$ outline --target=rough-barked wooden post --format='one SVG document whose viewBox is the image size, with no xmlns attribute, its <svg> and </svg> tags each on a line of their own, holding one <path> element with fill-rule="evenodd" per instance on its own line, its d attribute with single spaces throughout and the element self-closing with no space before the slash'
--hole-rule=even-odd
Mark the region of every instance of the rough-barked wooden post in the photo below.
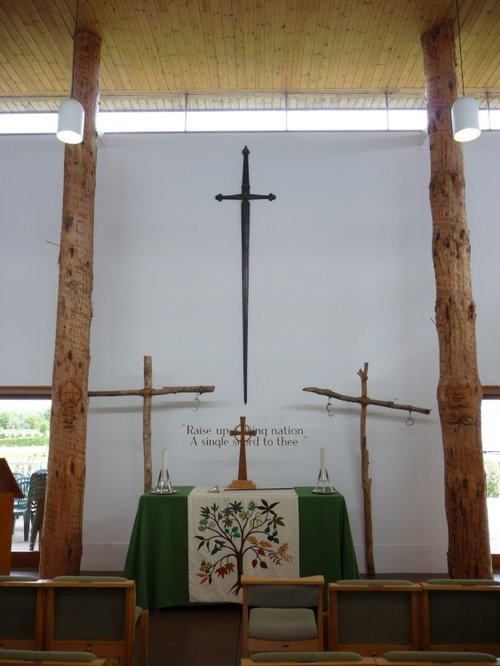
<svg viewBox="0 0 500 666">
<path fill-rule="evenodd" d="M 132 396 L 141 396 L 143 399 L 143 441 L 144 463 L 144 493 L 152 489 L 152 467 L 151 444 L 151 423 L 152 401 L 152 396 L 167 395 L 181 393 L 194 393 L 201 394 L 215 391 L 215 386 L 211 385 L 189 386 L 181 386 L 163 387 L 159 389 L 152 388 L 153 384 L 152 373 L 152 361 L 151 356 L 144 356 L 144 389 L 118 390 L 88 391 L 88 397 L 109 397 Z"/>
<path fill-rule="evenodd" d="M 372 481 L 369 474 L 369 452 L 367 446 L 367 439 L 366 428 L 368 400 L 367 392 L 368 374 L 368 363 L 365 363 L 363 369 L 357 372 L 361 380 L 360 443 L 361 481 L 362 485 L 364 512 L 365 546 L 365 559 L 367 567 L 367 571 L 369 575 L 375 575 L 375 569 L 373 547 L 372 506 L 371 501 L 371 485 Z"/>
<path fill-rule="evenodd" d="M 363 496 L 364 512 L 365 558 L 368 575 L 375 575 L 375 568 L 373 550 L 373 535 L 371 501 L 371 479 L 369 475 L 369 454 L 367 446 L 366 426 L 367 412 L 367 406 L 371 405 L 407 411 L 410 413 L 415 412 L 429 414 L 431 410 L 426 408 L 416 407 L 411 405 L 395 403 L 394 401 L 383 401 L 370 398 L 367 394 L 368 370 L 368 364 L 366 361 L 363 368 L 357 372 L 361 380 L 361 396 L 347 396 L 325 388 L 307 387 L 302 390 L 336 399 L 361 404 L 360 423 L 361 476 Z"/>
<path fill-rule="evenodd" d="M 445 475 L 445 503 L 448 526 L 448 572 L 451 578 L 492 578 L 492 572 L 481 434 L 481 410 L 482 388 L 478 373 L 475 326 L 476 310 L 473 298 L 470 264 L 470 245 L 466 215 L 465 188 L 462 148 L 452 137 L 451 108 L 457 96 L 457 86 L 453 29 L 449 26 L 441 25 L 423 35 L 422 40 L 426 86 L 429 144 L 431 163 L 431 175 L 429 191 L 433 230 L 432 250 L 436 285 L 436 324 L 439 346 L 439 383 L 437 393 L 441 425 Z"/>
<path fill-rule="evenodd" d="M 143 407 L 143 449 L 144 471 L 144 489 L 146 493 L 152 486 L 152 395 L 151 393 L 153 386 L 152 360 L 151 356 L 144 356 L 144 384 Z"/>
<path fill-rule="evenodd" d="M 81 102 L 85 110 L 84 141 L 77 145 L 66 145 L 64 161 L 64 182 L 60 244 L 58 298 L 52 385 L 52 399 L 48 475 L 40 560 L 40 577 L 49 578 L 59 575 L 79 573 L 82 549 L 83 503 L 84 494 L 87 421 L 87 394 L 90 359 L 90 332 L 92 312 L 94 207 L 97 153 L 95 120 L 98 106 L 99 86 L 100 37 L 87 32 L 77 32 L 74 42 L 74 67 L 73 96 Z"/>
</svg>

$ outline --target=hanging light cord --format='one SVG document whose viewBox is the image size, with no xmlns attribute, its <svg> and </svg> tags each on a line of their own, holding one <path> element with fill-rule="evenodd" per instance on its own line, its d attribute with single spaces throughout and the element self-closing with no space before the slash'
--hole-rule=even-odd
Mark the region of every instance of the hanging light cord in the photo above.
<svg viewBox="0 0 500 666">
<path fill-rule="evenodd" d="M 75 29 L 73 35 L 73 50 L 72 59 L 71 82 L 71 90 L 70 97 L 73 98 L 74 87 L 76 56 L 76 34 L 78 29 L 79 17 L 79 12 L 80 0 L 77 0 L 76 6 Z"/>
<path fill-rule="evenodd" d="M 458 0 L 456 0 L 456 7 L 457 29 L 458 33 L 459 49 L 460 65 L 461 71 L 462 93 L 465 98 L 464 77 L 463 68 L 462 53 L 461 34 L 461 30 L 459 12 L 459 4 Z"/>
</svg>

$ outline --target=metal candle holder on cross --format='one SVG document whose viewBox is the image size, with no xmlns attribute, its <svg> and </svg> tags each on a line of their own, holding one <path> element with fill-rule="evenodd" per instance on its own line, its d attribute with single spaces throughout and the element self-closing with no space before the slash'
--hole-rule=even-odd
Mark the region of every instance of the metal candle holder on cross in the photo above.
<svg viewBox="0 0 500 666">
<path fill-rule="evenodd" d="M 177 492 L 173 487 L 168 470 L 168 468 L 165 472 L 161 471 L 160 472 L 156 486 L 154 490 L 154 494 L 174 494 Z"/>
</svg>

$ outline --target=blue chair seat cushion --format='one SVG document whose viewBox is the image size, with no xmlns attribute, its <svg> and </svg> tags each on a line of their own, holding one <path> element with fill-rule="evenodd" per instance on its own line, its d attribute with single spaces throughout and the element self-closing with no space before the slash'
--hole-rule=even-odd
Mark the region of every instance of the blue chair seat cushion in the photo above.
<svg viewBox="0 0 500 666">
<path fill-rule="evenodd" d="M 31 582 L 39 580 L 38 577 L 34 576 L 12 575 L 1 575 L 0 578 L 0 582 L 7 582 L 11 581 L 18 582 Z"/>
<path fill-rule="evenodd" d="M 429 584 L 444 585 L 466 585 L 470 586 L 479 585 L 500 585 L 500 581 L 492 579 L 443 579 L 438 578 L 434 579 L 429 579 L 425 582 Z"/>
<path fill-rule="evenodd" d="M 45 661 L 84 662 L 90 662 L 97 659 L 96 655 L 90 652 L 68 651 L 23 650 L 19 649 L 0 649 L 0 660 L 40 661 Z"/>
<path fill-rule="evenodd" d="M 248 633 L 249 637 L 265 640 L 305 640 L 312 639 L 317 637 L 317 628 L 314 610 L 305 608 L 252 608 L 249 613 L 249 626 Z"/>
<path fill-rule="evenodd" d="M 121 582 L 129 580 L 125 577 L 119 576 L 105 576 L 107 575 L 100 576 L 80 575 L 74 576 L 67 575 L 63 576 L 57 576 L 53 578 L 54 581 L 61 582 L 80 582 L 84 583 L 93 582 Z"/>
<path fill-rule="evenodd" d="M 382 586 L 387 585 L 385 586 L 398 585 L 398 586 L 405 585 L 412 585 L 412 582 L 410 580 L 402 579 L 342 579 L 335 582 L 339 585 L 347 585 L 370 586 L 376 585 Z"/>
<path fill-rule="evenodd" d="M 251 660 L 256 663 L 265 662 L 282 662 L 311 663 L 341 661 L 362 661 L 363 657 L 359 654 L 355 652 L 338 651 L 338 652 L 327 651 L 323 652 L 314 651 L 304 652 L 291 652 L 269 652 L 255 653 L 251 656 Z"/>
<path fill-rule="evenodd" d="M 470 662 L 496 662 L 496 656 L 487 653 L 475 652 L 441 651 L 389 651 L 384 654 L 384 658 L 388 661 L 399 661 L 443 663 Z"/>
</svg>

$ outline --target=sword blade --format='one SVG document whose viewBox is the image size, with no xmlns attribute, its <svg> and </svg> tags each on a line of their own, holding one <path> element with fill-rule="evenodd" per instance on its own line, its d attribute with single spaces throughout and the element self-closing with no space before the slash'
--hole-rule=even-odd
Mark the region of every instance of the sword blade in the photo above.
<svg viewBox="0 0 500 666">
<path fill-rule="evenodd" d="M 248 360 L 248 311 L 249 289 L 249 271 L 250 217 L 250 205 L 248 200 L 243 200 L 241 204 L 241 237 L 242 259 L 242 322 L 243 344 L 243 378 L 244 404 L 247 404 L 247 382 Z"/>
<path fill-rule="evenodd" d="M 248 150 L 246 145 L 242 151 L 243 157 L 242 188 L 241 219 L 242 264 L 242 312 L 243 346 L 243 376 L 244 404 L 247 405 L 247 382 L 248 360 L 248 309 L 249 287 L 249 256 L 250 234 L 250 207 L 249 198 L 250 192 Z"/>
</svg>

